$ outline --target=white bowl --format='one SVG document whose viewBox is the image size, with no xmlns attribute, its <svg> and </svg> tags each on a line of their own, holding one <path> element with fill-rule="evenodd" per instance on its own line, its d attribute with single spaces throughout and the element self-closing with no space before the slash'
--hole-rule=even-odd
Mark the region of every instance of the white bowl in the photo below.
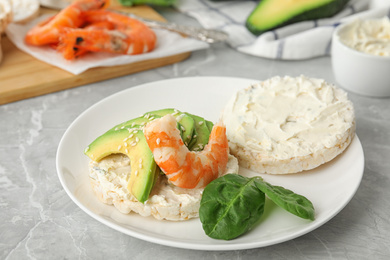
<svg viewBox="0 0 390 260">
<path fill-rule="evenodd" d="M 341 42 L 340 35 L 347 29 L 350 24 L 348 23 L 339 26 L 334 32 L 332 39 L 332 65 L 335 78 L 342 88 L 355 93 L 368 96 L 379 97 L 386 97 L 390 96 L 390 57 L 377 56 L 365 53 L 352 49 Z"/>
</svg>

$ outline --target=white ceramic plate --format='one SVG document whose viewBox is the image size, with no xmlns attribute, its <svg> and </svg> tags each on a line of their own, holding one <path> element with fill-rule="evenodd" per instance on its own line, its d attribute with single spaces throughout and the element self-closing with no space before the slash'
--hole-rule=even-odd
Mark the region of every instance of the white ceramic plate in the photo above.
<svg viewBox="0 0 390 260">
<path fill-rule="evenodd" d="M 292 239 L 312 231 L 328 221 L 344 208 L 354 195 L 361 181 L 364 167 L 364 157 L 361 144 L 357 136 L 345 152 L 332 161 L 314 170 L 298 174 L 283 176 L 276 176 L 264 175 L 263 178 L 271 184 L 283 186 L 305 196 L 313 202 L 316 212 L 316 219 L 312 221 L 303 220 L 279 208 L 269 201 L 266 202 L 266 211 L 261 221 L 252 231 L 232 241 L 214 240 L 205 235 L 199 219 L 194 219 L 182 222 L 158 221 L 151 217 L 147 218 L 134 214 L 125 215 L 118 212 L 114 207 L 101 203 L 94 195 L 89 185 L 88 168 L 89 158 L 83 154 L 84 148 L 97 137 L 116 124 L 138 116 L 148 111 L 170 107 L 202 116 L 215 122 L 227 101 L 237 90 L 246 87 L 257 80 L 234 78 L 208 77 L 192 77 L 167 80 L 145 84 L 137 87 L 133 87 L 108 97 L 89 108 L 72 123 L 65 133 L 59 145 L 57 153 L 57 169 L 60 180 L 66 192 L 77 205 L 88 214 L 97 220 L 114 229 L 134 237 L 158 244 L 181 248 L 204 250 L 234 250 L 264 247 Z M 243 168 L 240 173 L 251 176 L 255 174 Z"/>
</svg>

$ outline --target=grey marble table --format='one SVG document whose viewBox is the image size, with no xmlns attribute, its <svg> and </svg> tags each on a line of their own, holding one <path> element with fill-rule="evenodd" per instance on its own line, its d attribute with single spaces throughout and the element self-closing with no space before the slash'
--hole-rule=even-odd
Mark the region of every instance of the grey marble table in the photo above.
<svg viewBox="0 0 390 260">
<path fill-rule="evenodd" d="M 67 195 L 61 185 L 57 176 L 55 161 L 56 151 L 60 140 L 66 129 L 78 115 L 96 102 L 116 92 L 145 83 L 170 78 L 196 76 L 225 76 L 260 79 L 265 79 L 277 75 L 286 75 L 297 76 L 301 74 L 309 76 L 323 78 L 330 82 L 335 83 L 329 56 L 303 61 L 279 61 L 263 59 L 236 52 L 224 44 L 216 44 L 205 50 L 194 52 L 190 58 L 180 63 L 131 75 L 25 100 L 0 106 L 0 259 L 185 259 L 386 259 L 390 259 L 390 102 L 390 98 L 371 98 L 350 93 L 349 96 L 355 105 L 357 126 L 357 133 L 363 146 L 365 157 L 365 166 L 363 180 L 355 196 L 341 212 L 323 226 L 305 235 L 289 241 L 268 247 L 237 251 L 201 251 L 173 248 L 151 243 L 128 236 L 103 225 L 82 211 Z M 196 25 L 196 22 L 173 11 L 164 9 L 159 11 L 169 20 Z"/>
</svg>

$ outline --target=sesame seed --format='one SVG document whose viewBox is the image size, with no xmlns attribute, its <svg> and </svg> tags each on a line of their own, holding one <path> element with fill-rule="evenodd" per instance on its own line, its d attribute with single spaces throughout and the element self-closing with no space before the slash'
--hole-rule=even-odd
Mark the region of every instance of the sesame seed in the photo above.
<svg viewBox="0 0 390 260">
<path fill-rule="evenodd" d="M 123 142 L 126 142 L 129 138 L 130 137 L 125 137 L 127 138 L 123 139 Z"/>
<path fill-rule="evenodd" d="M 142 169 L 143 166 L 141 162 L 139 165 L 140 170 L 141 169 Z"/>
<path fill-rule="evenodd" d="M 134 142 L 133 142 L 129 145 L 134 146 L 138 143 Z"/>
<path fill-rule="evenodd" d="M 128 138 L 132 138 L 133 136 L 133 134 L 130 134 Z"/>
<path fill-rule="evenodd" d="M 88 147 L 90 146 L 86 147 L 84 151 L 85 153 L 89 151 L 90 147 Z"/>
<path fill-rule="evenodd" d="M 126 127 L 124 126 L 123 126 L 119 129 L 124 129 Z"/>
<path fill-rule="evenodd" d="M 154 120 L 156 118 L 152 116 L 152 117 L 149 118 L 150 121 Z"/>
<path fill-rule="evenodd" d="M 128 153 L 128 149 L 125 149 L 125 152 Z"/>
<path fill-rule="evenodd" d="M 185 129 L 182 125 L 181 127 L 181 130 L 184 131 L 185 131 Z"/>
<path fill-rule="evenodd" d="M 126 148 L 128 146 L 127 142 L 125 142 L 124 145 Z"/>
<path fill-rule="evenodd" d="M 135 176 L 138 176 L 138 170 L 135 171 Z"/>
<path fill-rule="evenodd" d="M 127 128 L 128 132 L 131 133 L 132 129 L 131 128 Z"/>
<path fill-rule="evenodd" d="M 115 131 L 118 131 L 120 129 L 117 127 L 116 126 Z"/>
<path fill-rule="evenodd" d="M 135 122 L 134 121 L 131 125 L 131 127 L 134 127 L 135 126 Z"/>
<path fill-rule="evenodd" d="M 197 135 L 192 136 L 195 138 L 197 138 Z"/>
<path fill-rule="evenodd" d="M 118 147 L 118 149 L 119 151 L 122 147 L 120 144 Z"/>
<path fill-rule="evenodd" d="M 139 138 L 137 136 L 135 139 L 136 142 L 139 142 Z"/>
<path fill-rule="evenodd" d="M 138 131 L 139 130 L 134 130 L 133 132 L 135 135 Z"/>
<path fill-rule="evenodd" d="M 199 124 L 199 125 L 203 125 L 204 121 L 200 121 Z"/>
<path fill-rule="evenodd" d="M 156 141 L 157 145 L 159 145 L 161 140 L 159 139 L 161 138 L 157 138 Z"/>
</svg>

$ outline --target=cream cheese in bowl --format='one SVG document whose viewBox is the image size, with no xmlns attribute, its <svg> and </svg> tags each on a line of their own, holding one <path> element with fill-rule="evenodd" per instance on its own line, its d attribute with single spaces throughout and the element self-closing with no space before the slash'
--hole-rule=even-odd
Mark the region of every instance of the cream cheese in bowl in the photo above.
<svg viewBox="0 0 390 260">
<path fill-rule="evenodd" d="M 381 19 L 359 20 L 356 20 L 347 27 L 340 35 L 340 40 L 346 45 L 351 48 L 359 51 L 365 53 L 373 55 L 390 57 L 390 21 L 388 17 L 385 17 Z"/>
<path fill-rule="evenodd" d="M 333 70 L 336 80 L 342 88 L 358 94 L 375 97 L 390 97 L 390 25 L 389 18 L 385 17 L 384 18 L 357 20 L 339 26 L 335 31 L 332 38 L 332 62 Z"/>
<path fill-rule="evenodd" d="M 13 21 L 19 23 L 25 23 L 38 16 L 40 4 L 38 0 L 12 0 L 13 10 L 14 16 Z"/>
</svg>

